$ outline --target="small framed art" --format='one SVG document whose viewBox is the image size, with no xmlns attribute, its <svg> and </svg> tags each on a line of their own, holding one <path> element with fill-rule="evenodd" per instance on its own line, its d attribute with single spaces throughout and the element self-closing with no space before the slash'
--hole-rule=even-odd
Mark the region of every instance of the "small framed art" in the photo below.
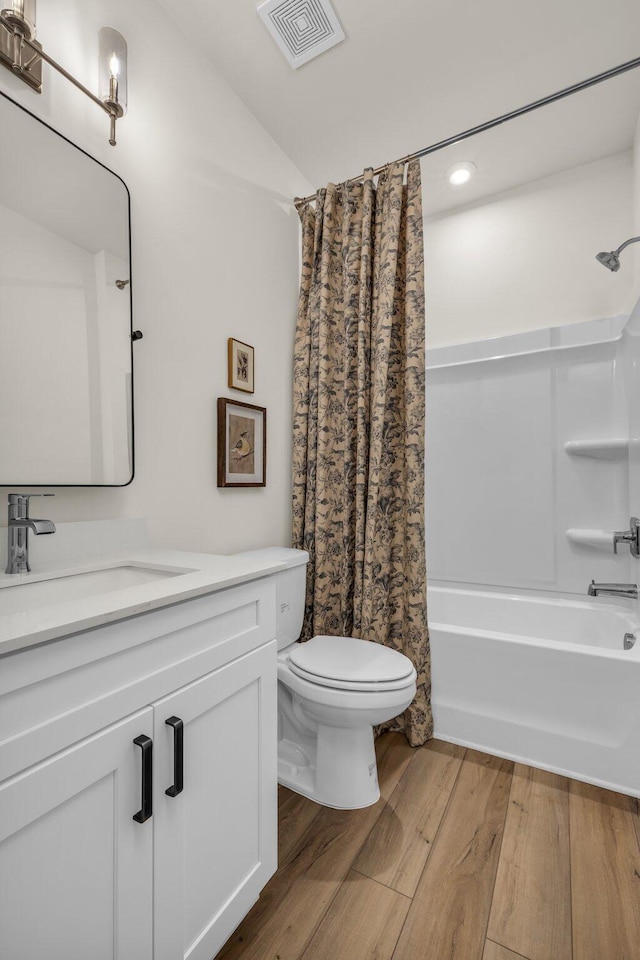
<svg viewBox="0 0 640 960">
<path fill-rule="evenodd" d="M 228 342 L 228 387 L 250 393 L 254 393 L 254 347 L 229 337 Z"/>
<path fill-rule="evenodd" d="M 217 487 L 258 487 L 266 485 L 266 408 L 226 398 L 218 398 L 217 405 Z"/>
</svg>

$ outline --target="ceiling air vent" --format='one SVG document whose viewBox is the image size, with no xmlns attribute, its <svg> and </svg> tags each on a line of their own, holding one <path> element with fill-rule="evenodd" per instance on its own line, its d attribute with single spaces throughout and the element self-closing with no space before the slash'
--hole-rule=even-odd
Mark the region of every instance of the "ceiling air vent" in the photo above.
<svg viewBox="0 0 640 960">
<path fill-rule="evenodd" d="M 295 69 L 343 40 L 345 36 L 334 10 L 328 0 L 264 0 L 257 8 L 259 14 L 291 66 Z"/>
</svg>

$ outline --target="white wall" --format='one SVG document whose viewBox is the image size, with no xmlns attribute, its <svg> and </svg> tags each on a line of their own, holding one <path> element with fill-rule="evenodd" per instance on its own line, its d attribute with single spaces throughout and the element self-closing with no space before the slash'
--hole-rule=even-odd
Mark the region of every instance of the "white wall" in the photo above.
<svg viewBox="0 0 640 960">
<path fill-rule="evenodd" d="M 428 347 L 469 341 L 628 313 L 633 305 L 633 271 L 627 268 L 613 274 L 595 261 L 596 252 L 615 248 L 632 234 L 632 154 L 628 152 L 571 169 L 488 198 L 425 223 L 426 322 Z"/>
<path fill-rule="evenodd" d="M 589 579 L 625 581 L 635 578 L 626 549 L 614 558 L 610 534 L 598 549 L 570 542 L 566 530 L 624 530 L 639 507 L 635 500 L 638 471 L 634 400 L 626 397 L 637 376 L 636 324 L 631 324 L 620 340 L 620 330 L 638 295 L 640 284 L 640 243 L 623 252 L 621 270 L 613 274 L 595 261 L 597 251 L 614 249 L 640 229 L 640 126 L 633 149 L 493 196 L 425 223 L 428 364 L 427 377 L 427 556 L 431 580 L 585 593 Z M 566 441 L 628 437 L 631 419 L 630 459 L 605 460 L 567 455 Z"/>
<path fill-rule="evenodd" d="M 432 349 L 427 356 L 427 435 L 426 520 L 427 560 L 430 580 L 585 594 L 589 580 L 627 582 L 635 578 L 627 547 L 613 555 L 613 531 L 627 529 L 629 514 L 637 512 L 637 472 L 630 497 L 628 450 L 621 448 L 618 460 L 571 455 L 564 447 L 567 442 L 628 438 L 628 410 L 633 415 L 637 390 L 628 409 L 626 389 L 638 379 L 637 369 L 629 378 L 630 365 L 638 359 L 637 343 L 621 333 L 624 317 L 609 321 L 596 321 L 504 337 L 489 345 L 486 341 Z M 566 535 L 568 530 L 603 531 L 596 546 L 577 543 Z M 636 445 L 631 444 L 632 464 L 638 459 Z M 631 417 L 632 427 L 637 432 L 637 417 Z"/>
<path fill-rule="evenodd" d="M 123 177 L 132 195 L 134 325 L 145 334 L 135 347 L 136 479 L 125 489 L 59 489 L 55 501 L 47 501 L 46 515 L 55 521 L 146 515 L 154 541 L 168 546 L 222 553 L 272 543 L 290 542 L 290 492 L 291 362 L 298 280 L 298 218 L 288 198 L 309 192 L 310 186 L 228 86 L 179 33 L 154 0 L 42 0 L 38 5 L 38 36 L 46 50 L 92 89 L 96 88 L 98 29 L 107 24 L 123 32 L 129 44 L 129 112 L 119 125 L 118 148 L 108 147 L 106 117 L 99 109 L 45 65 L 45 89 L 39 98 L 5 70 L 0 71 L 0 87 Z M 268 484 L 265 490 L 220 490 L 216 488 L 215 404 L 217 396 L 234 394 L 226 388 L 226 343 L 231 335 L 256 347 L 256 393 L 235 396 L 268 407 Z"/>
</svg>

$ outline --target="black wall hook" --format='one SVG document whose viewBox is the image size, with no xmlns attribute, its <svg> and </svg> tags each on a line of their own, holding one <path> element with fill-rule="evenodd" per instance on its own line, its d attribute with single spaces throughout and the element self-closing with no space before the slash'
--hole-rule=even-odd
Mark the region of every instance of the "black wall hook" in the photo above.
<svg viewBox="0 0 640 960">
<path fill-rule="evenodd" d="M 143 338 L 143 334 L 140 330 L 136 330 L 132 332 L 132 340 L 135 341 L 140 340 Z"/>
</svg>

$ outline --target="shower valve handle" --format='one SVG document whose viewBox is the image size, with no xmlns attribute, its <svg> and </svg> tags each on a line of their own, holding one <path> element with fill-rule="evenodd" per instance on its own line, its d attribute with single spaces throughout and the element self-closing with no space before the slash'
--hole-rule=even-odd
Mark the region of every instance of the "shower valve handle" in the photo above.
<svg viewBox="0 0 640 960">
<path fill-rule="evenodd" d="M 640 557 L 640 520 L 635 517 L 630 517 L 630 529 L 627 531 L 616 531 L 613 535 L 613 543 L 614 555 L 618 552 L 617 548 L 619 543 L 625 543 L 629 545 L 631 554 L 636 558 Z"/>
</svg>

